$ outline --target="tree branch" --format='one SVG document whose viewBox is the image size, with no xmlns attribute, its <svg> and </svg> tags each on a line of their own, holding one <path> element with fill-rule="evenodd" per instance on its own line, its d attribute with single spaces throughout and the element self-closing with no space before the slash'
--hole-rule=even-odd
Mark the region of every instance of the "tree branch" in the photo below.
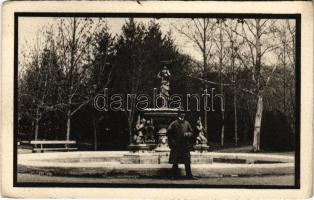
<svg viewBox="0 0 314 200">
<path fill-rule="evenodd" d="M 230 84 L 224 83 L 220 83 L 206 80 L 201 78 L 195 77 L 189 75 L 185 75 L 188 77 L 199 80 L 208 84 L 220 85 L 225 86 L 229 86 L 234 85 L 234 83 Z"/>
<path fill-rule="evenodd" d="M 83 107 L 88 104 L 91 100 L 93 98 L 88 99 L 88 100 L 84 102 L 73 111 L 71 112 L 71 116 L 72 116 Z"/>
</svg>

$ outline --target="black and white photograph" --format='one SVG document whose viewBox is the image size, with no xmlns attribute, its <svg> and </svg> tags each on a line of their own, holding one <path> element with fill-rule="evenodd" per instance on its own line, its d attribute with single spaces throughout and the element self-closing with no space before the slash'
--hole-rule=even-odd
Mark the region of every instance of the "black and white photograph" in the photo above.
<svg viewBox="0 0 314 200">
<path fill-rule="evenodd" d="M 187 188 L 292 189 L 300 189 L 300 138 L 302 134 L 300 130 L 301 104 L 301 14 L 251 13 L 153 13 L 30 12 L 15 12 L 14 17 L 14 84 L 13 155 L 13 185 L 18 188 L 37 187 L 156 188 Z"/>
</svg>

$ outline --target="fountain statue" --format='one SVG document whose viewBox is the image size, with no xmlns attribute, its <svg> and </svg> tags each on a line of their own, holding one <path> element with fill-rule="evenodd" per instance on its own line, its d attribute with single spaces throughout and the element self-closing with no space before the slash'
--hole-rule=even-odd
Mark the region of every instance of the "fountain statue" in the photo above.
<svg viewBox="0 0 314 200">
<path fill-rule="evenodd" d="M 131 143 L 128 147 L 131 152 L 144 151 L 150 150 L 150 146 L 147 144 L 146 143 L 146 129 L 145 131 L 146 124 L 147 122 L 145 118 L 140 119 L 140 115 L 139 114 L 138 119 L 135 128 L 135 130 L 133 134 L 132 141 L 132 145 Z"/>
<path fill-rule="evenodd" d="M 158 76 L 159 79 L 161 79 L 160 96 L 165 100 L 163 105 L 161 106 L 163 107 L 167 107 L 168 105 L 169 96 L 170 84 L 170 79 L 171 75 L 169 70 L 165 65 L 162 70 L 162 71 L 159 72 L 157 76 Z"/>
<path fill-rule="evenodd" d="M 146 130 L 144 130 L 146 122 L 145 118 L 140 119 L 140 117 L 139 115 L 138 119 L 135 129 L 136 131 L 133 137 L 133 143 L 136 144 L 143 144 L 145 143 L 144 136 L 144 131 Z"/>
<path fill-rule="evenodd" d="M 199 117 L 199 119 L 197 121 L 197 126 L 196 126 L 198 133 L 198 135 L 196 139 L 196 144 L 206 144 L 207 142 L 207 140 L 205 136 L 204 135 L 205 130 L 204 129 L 201 121 L 201 117 Z"/>
<path fill-rule="evenodd" d="M 201 152 L 206 151 L 210 148 L 209 147 L 207 144 L 207 139 L 204 134 L 205 130 L 203 127 L 201 120 L 201 117 L 199 117 L 199 120 L 198 118 L 196 128 L 198 132 L 196 140 L 196 145 L 194 147 L 195 150 Z"/>
<path fill-rule="evenodd" d="M 154 143 L 155 145 L 155 139 L 154 132 L 155 128 L 153 124 L 153 120 L 151 119 L 152 120 L 147 120 L 145 126 L 145 140 L 147 144 L 155 146 Z"/>
</svg>

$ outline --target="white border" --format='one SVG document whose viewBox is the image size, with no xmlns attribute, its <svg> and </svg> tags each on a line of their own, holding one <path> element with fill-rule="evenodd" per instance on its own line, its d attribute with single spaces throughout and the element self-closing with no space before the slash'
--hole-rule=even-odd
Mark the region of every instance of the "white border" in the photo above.
<svg viewBox="0 0 314 200">
<path fill-rule="evenodd" d="M 207 2 L 203 1 L 187 2 L 176 1 L 172 2 L 156 1 L 141 2 L 141 5 L 135 2 L 125 1 L 111 1 L 107 2 L 95 1 L 71 1 L 63 2 L 51 1 L 47 2 L 39 1 L 22 1 L 20 2 L 5 2 L 2 9 L 3 13 L 2 20 L 2 66 L 1 80 L 2 84 L 1 88 L 2 94 L 1 110 L 2 116 L 1 122 L 2 178 L 2 190 L 3 194 L 11 197 L 19 197 L 46 198 L 50 197 L 54 198 L 58 197 L 77 198 L 118 198 L 181 199 L 186 198 L 190 199 L 227 198 L 241 199 L 256 198 L 287 198 L 291 199 L 300 198 L 308 198 L 312 193 L 312 172 L 313 128 L 312 128 L 313 116 L 313 7 L 312 2 Z M 272 13 L 280 14 L 293 13 L 302 13 L 301 54 L 301 121 L 301 190 L 293 189 L 138 189 L 134 188 L 130 189 L 104 188 L 12 188 L 13 166 L 13 72 L 13 56 L 14 12 L 32 12 L 30 11 L 45 12 L 133 12 L 152 13 L 156 12 L 177 13 Z"/>
</svg>

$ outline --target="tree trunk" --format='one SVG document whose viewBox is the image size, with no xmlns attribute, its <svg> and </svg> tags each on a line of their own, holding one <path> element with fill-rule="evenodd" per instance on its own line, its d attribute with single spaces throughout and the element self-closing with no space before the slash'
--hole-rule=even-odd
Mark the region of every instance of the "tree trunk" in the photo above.
<svg viewBox="0 0 314 200">
<path fill-rule="evenodd" d="M 253 144 L 253 151 L 255 152 L 260 151 L 260 139 L 261 123 L 263 111 L 263 87 L 260 72 L 261 74 L 261 56 L 262 58 L 261 51 L 261 43 L 260 39 L 261 35 L 261 30 L 260 19 L 256 19 L 256 36 L 255 40 L 256 52 L 255 76 L 256 80 L 257 101 L 257 107 L 255 117 L 254 127 Z"/>
<path fill-rule="evenodd" d="M 72 111 L 68 110 L 67 115 L 67 121 L 66 136 L 66 140 L 69 141 L 70 140 L 70 136 L 71 124 L 71 112 Z"/>
<path fill-rule="evenodd" d="M 237 115 L 237 104 L 236 87 L 236 82 L 235 77 L 236 79 L 235 70 L 235 61 L 234 44 L 232 38 L 231 39 L 231 51 L 232 59 L 231 57 L 232 74 L 232 81 L 234 82 L 233 91 L 233 97 L 234 115 L 234 136 L 235 146 L 239 145 L 238 144 L 238 131 L 237 120 L 238 122 Z"/>
<path fill-rule="evenodd" d="M 35 123 L 35 128 L 34 139 L 35 141 L 38 140 L 38 136 L 39 122 L 38 118 L 36 118 Z"/>
<path fill-rule="evenodd" d="M 224 137 L 225 125 L 224 127 L 225 123 L 225 115 L 224 110 L 221 110 L 222 125 L 221 132 L 221 147 L 225 146 L 224 145 Z M 221 82 L 221 91 L 222 95 L 224 94 L 223 90 L 222 81 Z M 223 103 L 222 101 L 221 103 Z"/>
<path fill-rule="evenodd" d="M 129 144 L 132 144 L 132 139 L 133 141 L 132 136 L 132 132 L 133 118 L 133 113 L 134 112 L 130 111 L 128 116 L 128 120 L 129 132 Z"/>
<path fill-rule="evenodd" d="M 93 119 L 93 123 L 94 137 L 94 151 L 97 151 L 97 123 L 95 119 Z"/>
<path fill-rule="evenodd" d="M 257 108 L 255 117 L 254 130 L 253 147 L 253 151 L 255 152 L 260 151 L 260 136 L 261 126 L 263 110 L 263 97 L 261 91 L 258 95 L 257 100 Z"/>
<path fill-rule="evenodd" d="M 246 119 L 243 117 L 244 122 L 243 125 L 243 132 L 244 134 L 243 139 L 245 144 L 248 144 L 248 128 L 247 123 L 248 123 Z"/>
<path fill-rule="evenodd" d="M 239 145 L 238 144 L 238 134 L 237 129 L 238 131 L 237 123 L 238 119 L 237 121 L 237 98 L 235 92 L 234 95 L 233 101 L 234 105 L 234 132 L 235 146 Z"/>
<path fill-rule="evenodd" d="M 73 82 L 72 82 L 74 66 L 74 56 L 76 48 L 76 42 L 75 38 L 76 34 L 76 19 L 74 16 L 73 21 L 73 26 L 72 39 L 70 47 L 71 48 L 70 55 L 70 67 L 69 72 L 68 87 L 69 91 L 68 92 L 68 105 L 69 107 L 67 113 L 67 125 L 66 136 L 66 140 L 70 140 L 71 121 L 71 109 L 72 101 L 73 93 L 72 95 L 73 89 Z"/>
<path fill-rule="evenodd" d="M 35 126 L 34 135 L 34 139 L 35 141 L 38 140 L 38 136 L 39 122 L 39 111 L 37 107 L 36 111 Z"/>
<path fill-rule="evenodd" d="M 220 25 L 219 36 L 220 49 L 219 56 L 219 60 L 220 76 L 220 90 L 222 95 L 224 95 L 223 87 L 222 82 L 222 75 L 223 59 L 223 45 L 222 28 L 222 22 L 220 22 L 219 27 Z M 224 144 L 224 134 L 225 126 L 224 128 L 225 121 L 224 110 L 221 110 L 222 123 L 221 134 L 221 145 L 223 148 Z M 223 103 L 222 101 L 221 103 Z"/>
<path fill-rule="evenodd" d="M 221 133 L 221 145 L 223 148 L 224 144 L 224 130 L 225 128 L 223 123 Z M 223 120 L 224 120 L 224 119 L 223 118 Z"/>
<path fill-rule="evenodd" d="M 283 96 L 284 100 L 283 104 L 284 108 L 283 109 L 284 113 L 286 113 L 286 38 L 284 38 L 283 51 L 283 67 L 284 73 L 283 88 L 284 91 L 282 92 L 284 93 Z M 285 33 L 284 35 L 286 35 Z"/>
<path fill-rule="evenodd" d="M 224 110 L 221 110 L 221 117 L 222 121 L 221 134 L 221 145 L 223 148 L 224 144 L 224 137 L 225 125 L 224 127 L 225 123 L 225 119 Z M 221 84 L 221 92 L 223 96 L 223 87 Z"/>
<path fill-rule="evenodd" d="M 207 42 L 205 23 L 206 23 L 206 19 L 204 17 L 203 22 L 204 27 L 203 30 L 203 40 L 202 38 L 203 46 L 202 52 L 203 56 L 203 77 L 205 80 L 205 76 L 207 71 L 207 55 L 206 40 Z M 207 132 L 208 128 L 208 121 L 207 123 L 208 118 L 208 114 L 205 108 L 204 110 L 204 128 L 206 133 L 209 133 Z M 209 87 L 207 87 L 207 83 L 204 82 L 204 88 L 205 90 Z"/>
<path fill-rule="evenodd" d="M 207 133 L 207 139 L 208 137 L 208 114 L 205 108 L 204 109 L 204 128 L 206 135 Z M 205 88 L 206 91 L 207 89 L 207 85 L 208 84 L 204 83 L 205 85 L 204 89 Z"/>
</svg>

